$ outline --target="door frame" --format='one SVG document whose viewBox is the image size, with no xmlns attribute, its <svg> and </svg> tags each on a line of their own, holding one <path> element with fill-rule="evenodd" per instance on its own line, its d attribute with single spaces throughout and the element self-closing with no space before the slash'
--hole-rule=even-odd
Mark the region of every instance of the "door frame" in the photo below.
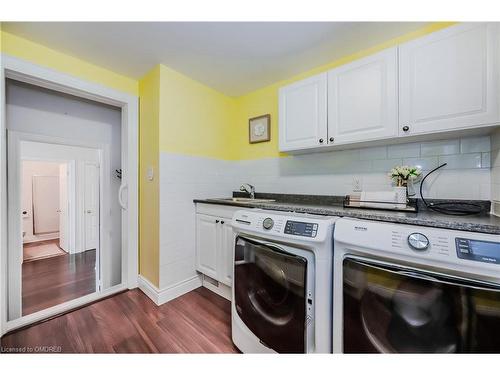
<svg viewBox="0 0 500 375">
<path fill-rule="evenodd" d="M 3 53 L 0 57 L 0 181 L 0 211 L 1 217 L 0 240 L 0 335 L 12 330 L 75 308 L 120 291 L 137 287 L 138 267 L 138 96 L 128 94 L 29 62 Z M 122 196 L 119 201 L 126 201 L 122 205 L 122 261 L 121 284 L 97 292 L 12 321 L 7 321 L 7 251 L 8 245 L 7 210 L 7 171 L 6 108 L 5 81 L 6 77 L 41 87 L 121 108 L 121 140 L 122 182 L 120 192 L 124 192 L 125 200 Z"/>
<path fill-rule="evenodd" d="M 97 180 L 98 196 L 97 209 L 97 213 L 99 220 L 99 226 L 100 224 L 101 202 L 99 198 L 101 192 L 100 187 L 102 178 L 101 173 L 101 169 L 99 163 L 89 161 L 85 161 L 82 163 L 83 169 L 84 183 L 86 183 L 86 173 L 85 169 L 88 164 L 96 168 L 98 172 L 96 176 Z M 85 196 L 86 190 L 85 186 L 83 190 L 82 207 L 84 211 L 83 218 L 81 221 L 80 232 L 83 236 L 82 241 L 82 247 L 81 251 L 87 251 L 86 238 L 87 233 L 86 230 L 86 222 L 87 218 L 86 213 L 86 205 L 87 201 Z M 97 241 L 97 246 L 99 246 L 101 236 L 99 234 Z"/>
<path fill-rule="evenodd" d="M 8 294 L 7 319 L 10 320 L 12 315 L 17 316 L 12 322 L 23 318 L 22 313 L 22 265 L 23 261 L 22 220 L 18 215 L 22 208 L 21 186 L 22 161 L 27 160 L 50 161 L 54 162 L 67 163 L 70 171 L 69 186 L 71 192 L 68 196 L 69 209 L 70 245 L 71 253 L 76 252 L 76 218 L 78 205 L 74 187 L 76 186 L 76 161 L 69 158 L 59 158 L 23 156 L 21 152 L 21 142 L 28 142 L 41 143 L 55 146 L 59 145 L 68 146 L 83 147 L 96 151 L 97 166 L 101 165 L 105 168 L 99 168 L 99 173 L 110 169 L 109 150 L 109 145 L 90 142 L 85 142 L 56 137 L 7 130 L 8 158 L 7 162 L 8 176 L 7 181 L 9 205 L 7 209 L 8 213 L 8 241 L 7 260 L 8 264 L 7 275 L 8 282 L 7 289 Z M 99 206 L 109 203 L 111 196 L 104 193 L 109 190 L 109 176 L 99 176 Z M 109 246 L 111 241 L 109 237 L 110 226 L 101 215 L 99 222 L 105 224 L 100 227 L 99 237 L 103 239 L 104 246 Z M 96 276 L 96 291 L 99 291 L 103 275 L 100 267 L 101 261 L 100 246 L 96 250 L 96 268 L 99 272 Z"/>
</svg>

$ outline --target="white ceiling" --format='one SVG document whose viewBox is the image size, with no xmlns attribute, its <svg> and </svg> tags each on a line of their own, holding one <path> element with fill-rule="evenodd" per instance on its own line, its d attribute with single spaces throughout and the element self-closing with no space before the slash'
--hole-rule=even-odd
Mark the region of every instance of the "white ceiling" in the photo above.
<svg viewBox="0 0 500 375">
<path fill-rule="evenodd" d="M 215 89 L 231 96 L 238 96 L 374 45 L 424 26 L 426 23 L 356 22 L 271 22 L 267 23 L 259 22 L 211 22 L 147 22 L 59 23 L 43 22 L 39 23 L 25 22 L 5 23 L 1 24 L 4 30 L 136 79 L 140 78 L 155 65 L 162 63 Z"/>
</svg>

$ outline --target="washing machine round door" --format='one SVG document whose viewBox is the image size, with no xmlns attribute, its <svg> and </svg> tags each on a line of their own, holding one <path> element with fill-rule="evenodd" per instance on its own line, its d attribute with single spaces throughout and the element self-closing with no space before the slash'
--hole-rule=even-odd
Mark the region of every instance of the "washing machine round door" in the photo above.
<svg viewBox="0 0 500 375">
<path fill-rule="evenodd" d="M 261 343 L 278 352 L 285 353 L 304 353 L 306 348 L 305 341 L 306 304 L 305 300 L 306 290 L 307 259 L 286 252 L 278 247 L 242 237 L 236 238 L 234 278 L 233 284 L 236 310 L 241 320 L 259 339 Z"/>
</svg>

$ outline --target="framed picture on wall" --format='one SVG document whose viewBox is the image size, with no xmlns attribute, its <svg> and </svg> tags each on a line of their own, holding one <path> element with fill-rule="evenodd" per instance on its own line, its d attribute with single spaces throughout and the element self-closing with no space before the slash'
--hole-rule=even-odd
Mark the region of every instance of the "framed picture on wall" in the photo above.
<svg viewBox="0 0 500 375">
<path fill-rule="evenodd" d="M 256 143 L 265 142 L 270 140 L 270 113 L 265 115 L 256 117 L 249 119 L 249 143 Z"/>
</svg>

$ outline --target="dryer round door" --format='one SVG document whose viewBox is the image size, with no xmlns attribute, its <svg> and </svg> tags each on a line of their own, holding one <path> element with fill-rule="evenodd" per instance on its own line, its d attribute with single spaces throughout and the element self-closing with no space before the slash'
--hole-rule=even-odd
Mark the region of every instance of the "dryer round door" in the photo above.
<svg viewBox="0 0 500 375">
<path fill-rule="evenodd" d="M 489 333 L 500 331 L 500 286 L 450 275 L 439 274 L 428 271 L 387 264 L 373 260 L 346 257 L 343 262 L 343 352 L 353 353 L 368 352 L 417 353 L 429 353 L 500 352 L 500 337 Z"/>
</svg>

